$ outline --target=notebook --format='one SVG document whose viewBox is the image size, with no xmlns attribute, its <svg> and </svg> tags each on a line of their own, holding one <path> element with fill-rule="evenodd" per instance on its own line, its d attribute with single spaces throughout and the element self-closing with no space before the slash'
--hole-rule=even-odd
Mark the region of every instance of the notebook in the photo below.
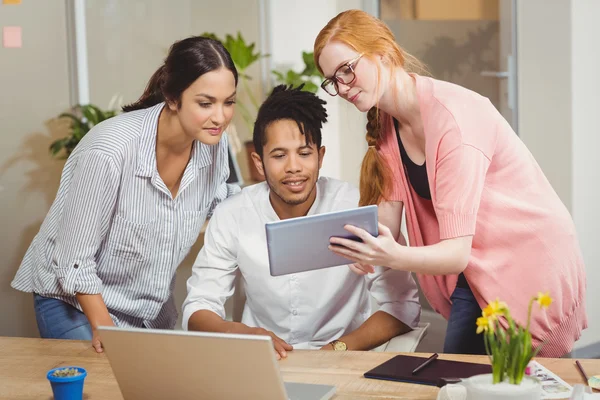
<svg viewBox="0 0 600 400">
<path fill-rule="evenodd" d="M 446 383 L 444 379 L 453 379 L 457 378 L 462 379 L 481 374 L 492 373 L 491 365 L 437 359 L 415 374 L 413 376 L 412 371 L 424 362 L 428 358 L 412 356 L 399 355 L 364 373 L 364 377 L 368 378 L 437 386 L 440 387 Z"/>
</svg>

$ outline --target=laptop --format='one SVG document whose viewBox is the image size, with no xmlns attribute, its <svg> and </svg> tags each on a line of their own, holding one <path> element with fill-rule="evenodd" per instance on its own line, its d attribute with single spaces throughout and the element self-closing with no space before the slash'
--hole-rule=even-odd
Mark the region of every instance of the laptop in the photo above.
<svg viewBox="0 0 600 400">
<path fill-rule="evenodd" d="M 211 399 L 322 400 L 330 399 L 335 392 L 335 386 L 285 382 L 282 381 L 271 338 L 266 336 L 229 334 L 113 327 L 99 327 L 104 349 L 125 400 L 162 400 L 167 399 L 188 400 Z"/>
<path fill-rule="evenodd" d="M 344 229 L 344 225 L 354 225 L 367 231 L 373 236 L 378 236 L 378 207 L 374 205 L 277 221 L 269 222 L 265 224 L 268 251 L 269 265 L 271 277 L 307 271 L 350 264 L 352 261 L 329 250 L 330 238 L 335 236 L 359 240 Z"/>
</svg>

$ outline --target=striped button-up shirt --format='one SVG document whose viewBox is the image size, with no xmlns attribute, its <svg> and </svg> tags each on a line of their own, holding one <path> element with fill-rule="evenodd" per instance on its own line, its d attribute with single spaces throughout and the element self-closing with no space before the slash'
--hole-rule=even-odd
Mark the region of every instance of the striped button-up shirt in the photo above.
<svg viewBox="0 0 600 400">
<path fill-rule="evenodd" d="M 172 295 L 176 269 L 197 239 L 204 222 L 218 203 L 240 188 L 226 184 L 229 175 L 227 138 L 225 134 L 217 145 L 211 146 L 195 141 L 190 160 L 184 172 L 178 193 L 174 199 L 159 174 L 156 159 L 156 138 L 158 121 L 164 102 L 148 109 L 126 113 L 108 120 L 96 126 L 82 139 L 65 164 L 57 196 L 39 232 L 32 242 L 12 283 L 15 289 L 60 299 L 81 309 L 74 294 L 101 294 L 111 316 L 116 325 L 157 328 L 173 328 L 178 318 Z"/>
</svg>

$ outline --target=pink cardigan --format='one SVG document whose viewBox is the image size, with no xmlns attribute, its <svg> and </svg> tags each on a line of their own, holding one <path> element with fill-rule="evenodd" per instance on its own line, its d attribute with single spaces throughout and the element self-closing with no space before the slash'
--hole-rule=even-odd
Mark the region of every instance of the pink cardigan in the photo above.
<svg viewBox="0 0 600 400">
<path fill-rule="evenodd" d="M 488 99 L 457 85 L 415 75 L 426 143 L 426 163 L 432 202 L 420 198 L 409 184 L 404 173 L 395 132 L 390 118 L 385 118 L 386 132 L 379 144 L 379 152 L 392 168 L 393 184 L 387 195 L 389 201 L 403 201 L 405 208 L 410 246 L 430 245 L 446 239 L 473 234 L 472 249 L 468 265 L 464 273 L 481 308 L 497 298 L 507 303 L 515 320 L 525 324 L 529 299 L 540 291 L 549 291 L 555 302 L 545 311 L 534 305 L 532 313 L 531 330 L 535 345 L 547 341 L 539 356 L 559 357 L 569 352 L 587 324 L 584 301 L 586 284 L 585 269 L 572 218 L 529 151 Z M 450 297 L 458 280 L 456 275 L 436 276 L 417 274 L 423 292 L 434 309 L 448 319 L 451 306 Z"/>
</svg>

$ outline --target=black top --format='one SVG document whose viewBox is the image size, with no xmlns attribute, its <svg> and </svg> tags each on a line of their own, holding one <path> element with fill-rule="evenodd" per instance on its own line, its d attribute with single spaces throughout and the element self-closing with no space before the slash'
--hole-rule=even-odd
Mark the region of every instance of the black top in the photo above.
<svg viewBox="0 0 600 400">
<path fill-rule="evenodd" d="M 405 172 L 410 184 L 419 196 L 427 200 L 431 200 L 431 196 L 426 165 L 425 161 L 422 166 L 413 162 L 408 155 L 402 143 L 399 133 L 399 122 L 394 118 L 394 124 L 402 161 L 405 168 Z M 470 289 L 467 280 L 463 273 L 458 275 L 457 287 Z"/>
<path fill-rule="evenodd" d="M 428 179 L 427 171 L 425 162 L 421 165 L 415 164 L 408 155 L 402 143 L 399 133 L 399 122 L 394 118 L 394 124 L 402 161 L 405 168 L 405 171 L 410 184 L 418 195 L 424 199 L 431 200 L 431 196 Z"/>
</svg>

